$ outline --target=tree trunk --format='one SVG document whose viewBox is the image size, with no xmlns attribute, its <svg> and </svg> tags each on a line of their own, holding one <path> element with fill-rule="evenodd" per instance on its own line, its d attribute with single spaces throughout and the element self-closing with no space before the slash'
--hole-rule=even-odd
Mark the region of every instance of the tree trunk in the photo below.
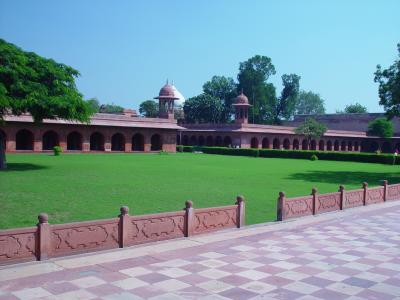
<svg viewBox="0 0 400 300">
<path fill-rule="evenodd" d="M 5 141 L 1 134 L 0 135 L 0 170 L 5 170 L 7 167 L 5 153 Z"/>
</svg>

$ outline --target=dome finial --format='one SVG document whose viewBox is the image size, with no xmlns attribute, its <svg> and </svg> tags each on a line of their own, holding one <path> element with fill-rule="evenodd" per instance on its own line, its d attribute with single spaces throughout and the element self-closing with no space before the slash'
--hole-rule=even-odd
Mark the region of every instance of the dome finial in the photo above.
<svg viewBox="0 0 400 300">
<path fill-rule="evenodd" d="M 169 82 L 168 78 L 167 77 L 166 83 L 168 86 Z"/>
</svg>

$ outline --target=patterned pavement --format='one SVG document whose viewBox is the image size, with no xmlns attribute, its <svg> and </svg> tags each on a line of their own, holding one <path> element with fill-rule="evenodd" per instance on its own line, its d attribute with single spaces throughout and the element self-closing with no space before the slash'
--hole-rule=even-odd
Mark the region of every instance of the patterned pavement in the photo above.
<svg viewBox="0 0 400 300">
<path fill-rule="evenodd" d="M 194 237 L 189 239 L 163 242 L 101 253 L 5 267 L 0 269 L 0 299 L 101 299 L 105 300 L 122 299 L 163 299 L 167 300 L 192 299 L 305 299 L 373 299 L 380 300 L 400 298 L 400 203 L 391 202 L 330 214 L 296 220 L 275 225 L 267 224 Z"/>
</svg>

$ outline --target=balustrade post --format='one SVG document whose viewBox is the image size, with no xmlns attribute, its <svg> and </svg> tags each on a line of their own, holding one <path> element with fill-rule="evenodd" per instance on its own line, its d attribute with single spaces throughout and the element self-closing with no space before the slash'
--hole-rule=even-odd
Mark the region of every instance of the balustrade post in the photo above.
<svg viewBox="0 0 400 300">
<path fill-rule="evenodd" d="M 187 237 L 191 236 L 193 235 L 194 227 L 193 229 L 194 223 L 194 213 L 193 202 L 190 200 L 189 200 L 185 202 L 185 221 L 184 236 Z"/>
<path fill-rule="evenodd" d="M 368 190 L 368 184 L 369 183 L 365 182 L 363 184 L 363 190 L 364 188 L 363 195 L 363 204 L 364 206 L 367 205 L 367 198 L 368 194 L 367 196 Z"/>
<path fill-rule="evenodd" d="M 119 248 L 123 248 L 128 245 L 129 239 L 129 221 L 130 223 L 129 207 L 127 206 L 123 206 L 120 208 L 119 223 Z"/>
<path fill-rule="evenodd" d="M 245 224 L 245 200 L 243 196 L 237 196 L 236 200 L 237 210 L 237 228 L 240 228 L 244 226 Z"/>
<path fill-rule="evenodd" d="M 312 201 L 312 212 L 314 216 L 316 213 L 316 203 L 318 195 L 318 193 L 317 188 L 314 187 L 313 189 L 312 187 L 312 191 L 311 195 L 313 196 Z"/>
<path fill-rule="evenodd" d="M 279 194 L 277 206 L 277 221 L 283 221 L 285 218 L 284 209 L 285 193 L 283 192 L 279 192 Z"/>
<path fill-rule="evenodd" d="M 344 210 L 345 208 L 345 188 L 342 184 L 341 186 L 340 184 L 338 192 L 342 193 L 340 195 L 340 210 Z"/>
<path fill-rule="evenodd" d="M 387 201 L 388 189 L 388 180 L 384 180 L 383 183 L 384 190 L 383 193 L 383 201 L 385 202 Z"/>
<path fill-rule="evenodd" d="M 38 230 L 37 243 L 37 253 L 36 255 L 38 260 L 40 261 L 48 259 L 51 249 L 51 238 L 50 225 L 48 222 L 48 215 L 45 213 L 40 213 L 38 217 L 39 222 L 37 225 Z"/>
</svg>

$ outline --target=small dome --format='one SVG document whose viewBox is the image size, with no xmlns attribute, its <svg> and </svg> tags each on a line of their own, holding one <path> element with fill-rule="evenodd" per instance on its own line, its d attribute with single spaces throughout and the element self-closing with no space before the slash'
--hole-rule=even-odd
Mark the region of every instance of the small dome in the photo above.
<svg viewBox="0 0 400 300">
<path fill-rule="evenodd" d="M 240 95 L 237 96 L 235 100 L 235 104 L 248 104 L 249 102 L 247 96 L 246 97 L 243 93 L 243 91 L 241 91 Z"/>
<path fill-rule="evenodd" d="M 172 97 L 176 96 L 174 94 L 174 90 L 173 86 L 167 83 L 168 84 L 166 84 L 160 89 L 159 96 L 168 97 Z"/>
</svg>

